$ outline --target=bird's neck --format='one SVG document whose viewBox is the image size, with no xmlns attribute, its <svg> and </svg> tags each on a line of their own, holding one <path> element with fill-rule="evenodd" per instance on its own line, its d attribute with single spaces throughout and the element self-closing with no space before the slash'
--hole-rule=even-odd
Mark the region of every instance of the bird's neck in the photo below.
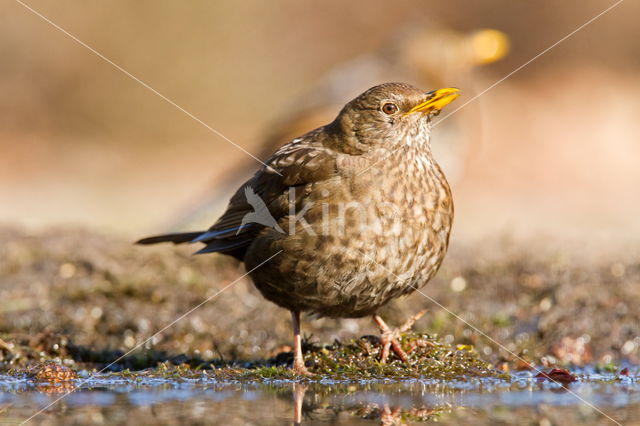
<svg viewBox="0 0 640 426">
<path fill-rule="evenodd" d="M 324 143 L 326 147 L 339 152 L 350 155 L 362 155 L 369 151 L 370 147 L 359 138 L 356 132 L 354 132 L 353 123 L 349 118 L 339 116 L 332 122 L 324 127 L 326 138 Z"/>
<path fill-rule="evenodd" d="M 390 152 L 389 159 L 385 161 L 390 167 L 399 169 L 401 178 L 409 178 L 418 185 L 414 190 L 419 191 L 429 191 L 437 193 L 437 198 L 444 197 L 450 197 L 450 188 L 442 170 L 432 154 L 429 131 L 427 131 L 407 139 L 405 144 Z"/>
</svg>

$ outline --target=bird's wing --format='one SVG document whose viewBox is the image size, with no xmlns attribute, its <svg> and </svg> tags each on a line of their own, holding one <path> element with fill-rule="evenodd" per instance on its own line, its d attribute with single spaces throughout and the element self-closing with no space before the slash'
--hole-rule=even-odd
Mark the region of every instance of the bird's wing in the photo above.
<svg viewBox="0 0 640 426">
<path fill-rule="evenodd" d="M 264 226 L 256 223 L 241 223 L 244 216 L 255 211 L 256 196 L 265 204 L 269 213 L 277 221 L 289 213 L 289 187 L 303 187 L 329 178 L 336 174 L 336 158 L 328 149 L 324 147 L 314 131 L 285 145 L 267 160 L 266 164 L 233 195 L 225 212 L 208 231 L 195 238 L 192 242 L 203 242 L 207 245 L 201 252 L 238 250 L 249 245 L 253 238 Z M 300 197 L 305 191 L 297 190 L 295 196 Z"/>
</svg>

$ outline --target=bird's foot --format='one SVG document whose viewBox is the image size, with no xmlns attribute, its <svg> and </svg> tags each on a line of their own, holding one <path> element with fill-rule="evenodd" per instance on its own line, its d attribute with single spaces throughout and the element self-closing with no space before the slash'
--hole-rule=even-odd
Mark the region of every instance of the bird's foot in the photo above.
<svg viewBox="0 0 640 426">
<path fill-rule="evenodd" d="M 391 349 L 404 363 L 409 364 L 409 359 L 407 353 L 402 348 L 399 342 L 402 334 L 409 330 L 417 320 L 423 316 L 426 312 L 424 310 L 411 317 L 403 324 L 399 328 L 391 329 L 378 315 L 374 315 L 374 320 L 380 328 L 381 336 L 381 343 L 382 347 L 380 359 L 380 363 L 385 364 Z"/>
<path fill-rule="evenodd" d="M 304 363 L 305 362 L 294 362 L 292 369 L 295 375 L 298 376 L 304 376 L 306 377 L 313 376 L 313 372 L 312 374 L 306 367 Z"/>
</svg>

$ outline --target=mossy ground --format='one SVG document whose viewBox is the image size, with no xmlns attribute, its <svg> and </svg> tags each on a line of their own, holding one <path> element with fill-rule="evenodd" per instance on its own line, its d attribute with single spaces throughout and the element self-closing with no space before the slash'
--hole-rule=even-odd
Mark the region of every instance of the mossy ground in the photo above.
<svg viewBox="0 0 640 426">
<path fill-rule="evenodd" d="M 173 321 L 242 275 L 244 271 L 230 259 L 220 256 L 191 256 L 191 250 L 171 247 L 135 247 L 128 241 L 79 230 L 54 230 L 32 234 L 9 228 L 0 228 L 0 244 L 4 251 L 0 261 L 0 372 L 23 371 L 38 363 L 52 359 L 76 370 L 108 367 L 106 372 L 141 371 L 161 365 L 186 365 L 190 369 L 235 377 L 289 377 L 291 327 L 285 311 L 265 301 L 245 278 L 168 328 Z M 416 293 L 392 303 L 380 313 L 390 325 L 400 324 L 411 314 L 427 308 L 428 312 L 404 338 L 404 346 L 413 348 L 410 368 L 393 359 L 386 365 L 379 364 L 379 347 L 374 338 L 357 338 L 378 332 L 369 319 L 341 320 L 303 318 L 303 332 L 313 336 L 306 348 L 310 370 L 332 377 L 432 377 L 449 378 L 462 374 L 493 374 L 491 366 L 526 367 L 519 358 L 545 365 L 571 365 L 596 364 L 614 366 L 623 361 L 640 363 L 640 313 L 634 307 L 640 305 L 640 264 L 636 249 L 619 250 L 549 247 L 537 241 L 518 245 L 505 240 L 468 247 L 453 246 L 438 276 L 423 289 L 428 298 Z M 501 346 L 467 326 L 469 322 Z M 430 301 L 429 297 L 448 309 L 450 313 Z"/>
<path fill-rule="evenodd" d="M 508 377 L 496 370 L 488 363 L 482 360 L 473 347 L 463 345 L 456 347 L 444 343 L 426 334 L 408 333 L 402 336 L 401 345 L 408 351 L 409 365 L 392 356 L 388 363 L 380 364 L 380 345 L 375 337 L 367 336 L 344 344 L 336 343 L 314 350 L 309 354 L 307 363 L 311 366 L 312 371 L 321 375 L 344 378 L 357 378 L 361 379 L 374 378 L 414 378 L 419 377 L 433 379 L 449 380 L 479 377 Z"/>
<path fill-rule="evenodd" d="M 5 372 L 15 375 L 25 374 L 37 380 L 56 382 L 74 379 L 73 372 L 82 369 L 93 371 L 105 371 L 120 377 L 135 379 L 140 377 L 173 379 L 198 378 L 205 372 L 208 377 L 223 380 L 301 379 L 289 368 L 293 358 L 292 352 L 281 352 L 268 359 L 245 361 L 204 360 L 196 357 L 179 356 L 169 357 L 165 354 L 152 351 L 145 351 L 124 357 L 118 353 L 94 353 L 76 348 L 71 343 L 63 347 L 58 344 L 56 352 L 35 351 L 28 346 L 18 347 L 14 354 L 5 357 Z M 386 363 L 380 363 L 380 344 L 376 336 L 366 336 L 343 343 L 322 344 L 305 342 L 305 361 L 312 375 L 303 379 L 364 380 L 418 378 L 444 380 L 465 380 L 480 377 L 510 378 L 508 374 L 496 369 L 489 363 L 481 359 L 473 347 L 461 345 L 454 347 L 425 334 L 408 332 L 402 335 L 401 344 L 408 354 L 410 363 L 404 363 L 392 353 Z M 60 370 L 66 367 L 70 371 Z"/>
</svg>

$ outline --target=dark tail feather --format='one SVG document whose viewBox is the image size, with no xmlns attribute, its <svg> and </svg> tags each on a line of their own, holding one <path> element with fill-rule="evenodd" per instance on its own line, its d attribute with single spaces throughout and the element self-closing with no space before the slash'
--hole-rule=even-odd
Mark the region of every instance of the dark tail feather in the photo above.
<svg viewBox="0 0 640 426">
<path fill-rule="evenodd" d="M 251 239 L 243 239 L 245 240 L 235 241 L 222 240 L 214 241 L 209 243 L 202 249 L 193 254 L 200 254 L 216 252 L 223 252 L 221 253 L 233 252 L 235 249 L 244 248 L 251 243 Z"/>
<path fill-rule="evenodd" d="M 141 244 L 146 245 L 159 243 L 166 242 L 171 242 L 175 244 L 178 244 L 190 242 L 202 234 L 207 231 L 198 231 L 200 232 L 178 233 L 168 234 L 144 238 L 136 242 L 136 244 Z"/>
</svg>

